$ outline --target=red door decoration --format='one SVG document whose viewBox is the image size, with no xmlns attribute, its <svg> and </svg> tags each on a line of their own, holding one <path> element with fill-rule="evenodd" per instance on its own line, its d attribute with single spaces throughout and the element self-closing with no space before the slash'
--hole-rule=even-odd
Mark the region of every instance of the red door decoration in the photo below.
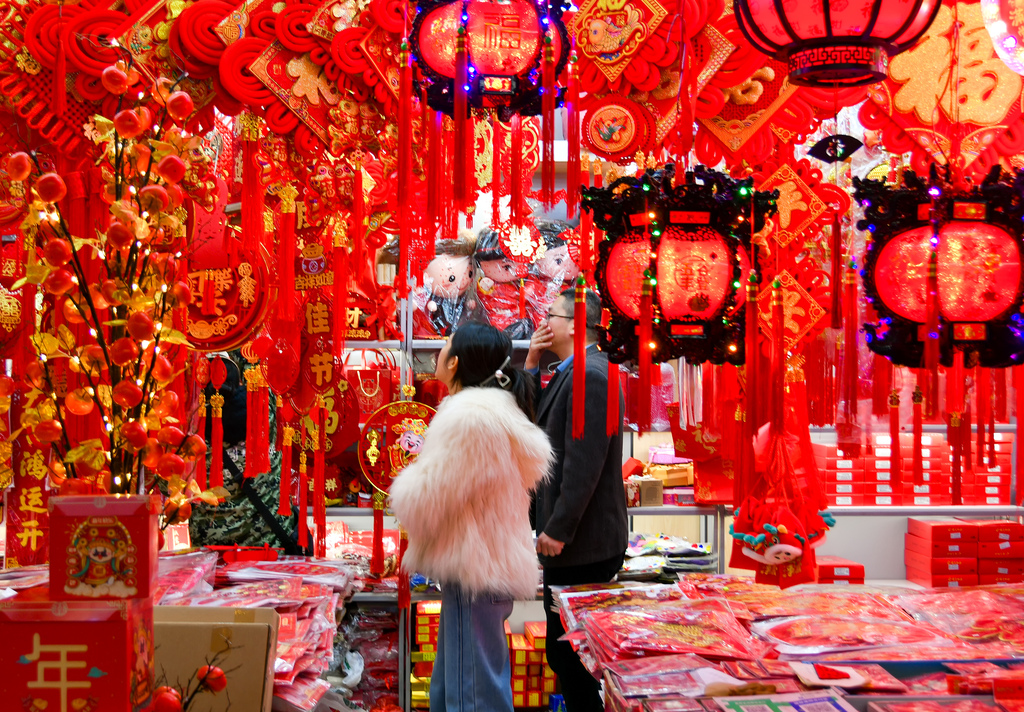
<svg viewBox="0 0 1024 712">
<path fill-rule="evenodd" d="M 826 0 L 812 6 L 794 3 L 790 4 L 737 0 L 734 9 L 739 27 L 752 45 L 763 53 L 788 62 L 790 82 L 812 86 L 857 86 L 877 82 L 885 77 L 889 59 L 912 46 L 933 22 L 942 0 Z"/>
<path fill-rule="evenodd" d="M 757 230 L 774 211 L 777 193 L 753 192 L 750 180 L 738 181 L 700 166 L 673 187 L 674 166 L 647 172 L 640 178 L 621 178 L 605 188 L 583 188 L 583 207 L 593 213 L 595 224 L 604 231 L 595 276 L 610 317 L 601 336 L 601 347 L 615 363 L 637 358 L 643 348 L 649 351 L 653 363 L 684 357 L 691 363 L 705 362 L 742 364 L 744 320 L 730 316 L 747 275 L 740 274 L 744 251 L 749 249 L 751 207 L 753 203 Z M 650 327 L 650 336 L 642 341 L 638 336 L 641 325 Z"/>
<path fill-rule="evenodd" d="M 409 401 L 395 401 L 379 409 L 369 416 L 364 426 L 357 447 L 357 453 L 360 469 L 373 488 L 374 528 L 374 545 L 371 563 L 371 573 L 383 573 L 383 550 L 382 546 L 383 514 L 388 491 L 394 478 L 418 455 L 422 446 L 427 427 L 435 412 L 433 408 L 421 403 Z"/>
<path fill-rule="evenodd" d="M 994 170 L 986 184 L 968 191 L 937 184 L 929 185 L 910 170 L 904 172 L 904 187 L 893 188 L 880 181 L 855 179 L 855 196 L 866 212 L 858 227 L 870 231 L 872 238 L 867 249 L 863 275 L 865 292 L 880 318 L 877 324 L 865 324 L 869 349 L 903 366 L 922 367 L 927 343 L 931 338 L 938 344 L 938 362 L 952 366 L 955 351 L 962 351 L 985 367 L 1002 367 L 1024 363 L 1021 307 L 1024 302 L 1024 273 L 1021 262 L 1024 251 L 1024 209 L 1016 197 L 1016 182 L 1021 178 Z M 929 326 L 929 268 L 935 262 L 935 323 Z"/>
</svg>

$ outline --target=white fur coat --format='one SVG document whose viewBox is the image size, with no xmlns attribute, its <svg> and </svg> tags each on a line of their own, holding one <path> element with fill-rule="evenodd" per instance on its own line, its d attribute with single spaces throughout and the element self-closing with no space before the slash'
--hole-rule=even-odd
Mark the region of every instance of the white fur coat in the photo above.
<svg viewBox="0 0 1024 712">
<path fill-rule="evenodd" d="M 420 455 L 393 482 L 390 490 L 392 511 L 408 532 L 409 543 L 404 564 L 410 569 L 445 583 L 456 583 L 473 594 L 496 593 L 529 600 L 537 596 L 538 566 L 529 518 L 530 493 L 548 474 L 553 455 L 546 434 L 525 416 L 510 393 L 494 388 L 468 388 L 444 399 L 428 429 Z"/>
</svg>

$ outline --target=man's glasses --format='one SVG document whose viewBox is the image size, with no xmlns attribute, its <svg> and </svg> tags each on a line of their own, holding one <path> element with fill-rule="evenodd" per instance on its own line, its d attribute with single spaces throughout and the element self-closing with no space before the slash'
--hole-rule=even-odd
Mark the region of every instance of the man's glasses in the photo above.
<svg viewBox="0 0 1024 712">
<path fill-rule="evenodd" d="M 563 315 L 559 314 L 547 313 L 546 317 L 549 319 L 553 318 L 574 319 L 574 316 L 570 315 Z"/>
</svg>

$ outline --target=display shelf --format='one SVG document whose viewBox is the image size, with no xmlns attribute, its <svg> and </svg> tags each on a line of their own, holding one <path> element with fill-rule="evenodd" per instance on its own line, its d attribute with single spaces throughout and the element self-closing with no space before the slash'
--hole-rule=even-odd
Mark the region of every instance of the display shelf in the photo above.
<svg viewBox="0 0 1024 712">
<path fill-rule="evenodd" d="M 829 507 L 829 511 L 837 516 L 988 516 L 1024 516 L 1024 507 L 1009 505 L 922 505 L 920 506 L 839 506 Z"/>
<path fill-rule="evenodd" d="M 627 514 L 630 516 L 705 516 L 715 516 L 718 512 L 718 506 L 702 506 L 698 505 L 690 506 L 686 506 L 664 505 L 665 506 L 633 507 L 627 508 Z"/>
<path fill-rule="evenodd" d="M 329 517 L 369 517 L 373 515 L 374 509 L 371 507 L 326 507 L 326 515 Z M 384 515 L 389 516 L 386 510 Z"/>
<path fill-rule="evenodd" d="M 440 350 L 446 342 L 445 338 L 429 339 L 414 339 L 409 342 L 413 350 Z M 530 340 L 513 340 L 512 343 L 514 349 L 528 349 L 530 344 Z"/>
<path fill-rule="evenodd" d="M 360 348 L 371 349 L 402 349 L 404 344 L 399 340 L 386 340 L 382 341 L 368 340 L 367 341 L 352 339 L 346 339 L 345 350 L 352 350 Z"/>
</svg>

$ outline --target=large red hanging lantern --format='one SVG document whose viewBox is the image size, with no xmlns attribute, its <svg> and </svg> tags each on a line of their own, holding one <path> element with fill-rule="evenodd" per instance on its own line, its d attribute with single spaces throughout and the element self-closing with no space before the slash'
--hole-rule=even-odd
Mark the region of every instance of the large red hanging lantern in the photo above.
<svg viewBox="0 0 1024 712">
<path fill-rule="evenodd" d="M 996 168 L 982 186 L 962 191 L 933 181 L 930 186 L 909 170 L 904 175 L 904 186 L 895 189 L 879 181 L 854 179 L 857 197 L 866 213 L 858 227 L 872 232 L 862 273 L 866 295 L 881 318 L 878 324 L 865 324 L 869 348 L 900 365 L 915 367 L 922 365 L 929 330 L 935 330 L 941 364 L 951 365 L 954 351 L 976 352 L 981 366 L 1000 367 L 1024 363 L 1024 319 L 1020 313 L 1024 300 L 1024 207 L 1016 197 L 1021 173 L 1011 177 Z M 935 268 L 933 303 L 938 319 L 929 327 L 929 270 Z"/>
<path fill-rule="evenodd" d="M 636 359 L 643 347 L 650 349 L 652 363 L 682 357 L 693 363 L 705 362 L 743 364 L 744 322 L 735 309 L 747 277 L 751 216 L 761 230 L 767 217 L 775 212 L 776 193 L 754 192 L 750 180 L 738 181 L 701 167 L 673 186 L 674 165 L 660 171 L 650 170 L 640 178 L 625 177 L 604 188 L 583 188 L 583 207 L 594 214 L 594 223 L 605 232 L 605 241 L 601 243 L 595 277 L 610 317 L 601 335 L 601 346 L 613 363 Z M 641 326 L 644 330 L 644 344 L 640 343 Z"/>
<path fill-rule="evenodd" d="M 795 0 L 735 0 L 734 7 L 737 22 L 744 35 L 756 49 L 781 61 L 788 62 L 791 83 L 807 86 L 858 86 L 877 82 L 886 78 L 889 59 L 911 47 L 929 27 L 941 6 L 941 0 L 822 0 L 816 3 L 802 3 Z"/>
<path fill-rule="evenodd" d="M 558 76 L 567 62 L 569 41 L 562 19 L 562 4 L 516 0 L 496 2 L 489 0 L 421 0 L 410 36 L 413 53 L 426 78 L 425 83 L 428 104 L 434 109 L 452 115 L 456 90 L 466 91 L 468 105 L 477 108 L 500 108 L 503 114 L 535 115 L 541 113 L 542 62 L 546 38 L 550 38 Z M 454 86 L 457 72 L 457 48 L 460 36 L 464 38 L 468 59 L 466 83 L 462 88 Z"/>
</svg>

